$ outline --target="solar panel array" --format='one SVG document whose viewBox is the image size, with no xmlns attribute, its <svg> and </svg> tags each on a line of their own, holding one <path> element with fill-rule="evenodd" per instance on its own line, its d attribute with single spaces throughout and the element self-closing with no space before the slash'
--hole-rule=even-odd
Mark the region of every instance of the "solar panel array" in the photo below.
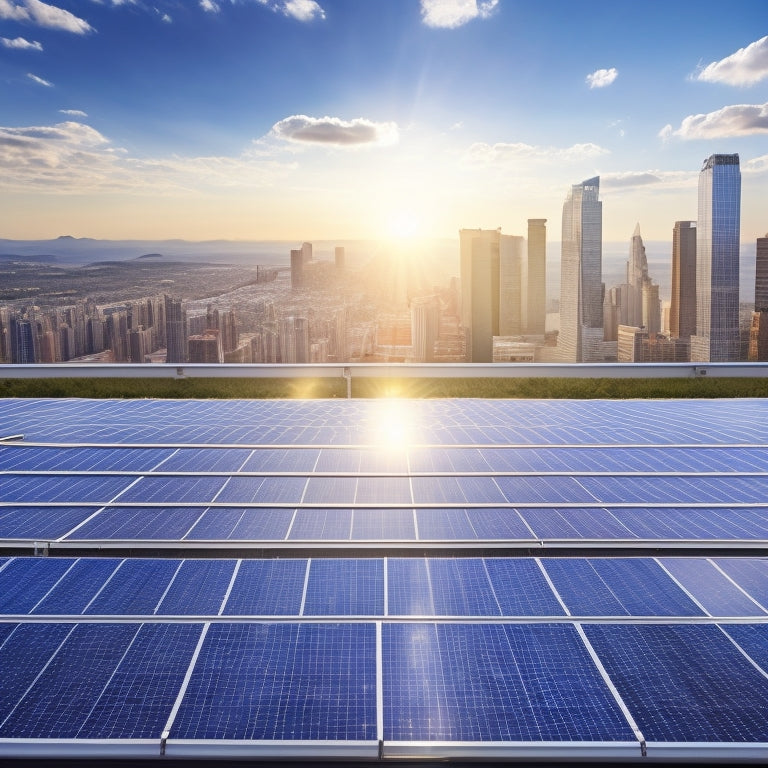
<svg viewBox="0 0 768 768">
<path fill-rule="evenodd" d="M 762 401 L 87 401 L 3 400 L 0 411 L 0 756 L 241 757 L 430 757 L 571 760 L 764 760 L 768 754 L 768 451 L 768 405 Z"/>
</svg>

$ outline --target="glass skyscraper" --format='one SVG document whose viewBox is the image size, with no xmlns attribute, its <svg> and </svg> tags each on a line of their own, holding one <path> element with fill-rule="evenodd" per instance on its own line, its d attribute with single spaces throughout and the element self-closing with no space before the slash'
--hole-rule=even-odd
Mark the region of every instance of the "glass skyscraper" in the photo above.
<svg viewBox="0 0 768 768">
<path fill-rule="evenodd" d="M 602 243 L 602 203 L 598 200 L 599 190 L 599 176 L 572 186 L 563 207 L 562 226 L 560 328 L 558 340 L 559 356 L 563 362 L 586 362 L 602 360 L 603 324 Z"/>
<path fill-rule="evenodd" d="M 717 153 L 705 160 L 699 178 L 697 237 L 696 296 L 696 334 L 691 337 L 691 362 L 723 362 L 740 360 L 739 329 L 739 259 L 741 178 L 738 154 L 722 155 Z"/>
</svg>

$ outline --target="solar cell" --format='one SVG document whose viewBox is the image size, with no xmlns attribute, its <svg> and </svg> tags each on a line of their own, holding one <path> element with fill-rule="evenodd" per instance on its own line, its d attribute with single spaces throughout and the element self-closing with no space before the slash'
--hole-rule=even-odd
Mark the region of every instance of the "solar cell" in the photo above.
<svg viewBox="0 0 768 768">
<path fill-rule="evenodd" d="M 352 531 L 351 539 L 356 540 L 375 540 L 386 541 L 415 539 L 415 532 L 413 511 L 409 509 L 356 509 L 353 514 Z"/>
<path fill-rule="evenodd" d="M 668 742 L 764 742 L 768 740 L 768 719 L 765 715 L 768 698 L 768 679 L 745 658 L 716 626 L 642 625 L 585 625 L 584 630 L 638 724 L 647 741 Z"/>
<path fill-rule="evenodd" d="M 299 616 L 307 569 L 307 560 L 286 559 L 284 560 L 246 560 L 241 563 L 233 588 L 223 611 L 224 615 L 276 615 Z"/>
<path fill-rule="evenodd" d="M 516 742 L 579 741 L 632 741 L 635 737 L 572 626 L 554 625 L 413 624 L 385 624 L 383 630 L 384 710 L 384 739 L 396 741 Z"/>
<path fill-rule="evenodd" d="M 503 615 L 527 616 L 542 615 L 563 615 L 565 611 L 553 592 L 536 560 L 531 559 L 513 558 L 486 558 L 484 562 L 497 600 Z"/>
<path fill-rule="evenodd" d="M 743 624 L 729 625 L 721 625 L 721 629 L 738 644 L 739 648 L 743 650 L 762 670 L 768 676 L 768 626 L 764 624 L 755 625 Z"/>
<path fill-rule="evenodd" d="M 29 611 L 33 614 L 77 614 L 82 612 L 115 571 L 121 561 L 113 558 L 88 559 L 84 558 L 75 561 L 65 560 L 70 566 L 65 573 L 40 601 Z M 35 576 L 33 572 L 27 577 L 29 582 L 35 582 Z"/>
<path fill-rule="evenodd" d="M 557 591 L 572 614 L 585 616 L 602 615 L 669 616 L 687 616 L 704 615 L 702 611 L 654 560 L 643 558 L 592 558 L 588 559 L 546 558 L 542 562 Z"/>
<path fill-rule="evenodd" d="M 160 601 L 180 565 L 180 561 L 175 560 L 149 559 L 125 559 L 83 612 L 87 614 L 103 615 L 131 615 L 152 614 Z"/>
<path fill-rule="evenodd" d="M 376 740 L 375 673 L 376 645 L 374 624 L 260 624 L 221 624 L 211 625 L 178 714 L 171 728 L 171 739 L 314 740 Z"/>
<path fill-rule="evenodd" d="M 768 609 L 768 560 L 762 559 L 754 559 L 718 558 L 714 560 L 717 567 L 730 577 L 764 608 Z"/>
<path fill-rule="evenodd" d="M 29 612 L 59 581 L 72 565 L 71 561 L 51 559 L 29 558 L 15 559 L 0 571 L 0 612 L 10 614 L 21 614 Z"/>
<path fill-rule="evenodd" d="M 0 539 L 57 539 L 62 537 L 93 514 L 95 509 L 91 508 L 73 506 L 69 507 L 10 507 L 0 507 Z"/>
<path fill-rule="evenodd" d="M 0 479 L 0 497 L 6 502 L 23 502 L 28 503 L 43 502 L 70 502 L 76 504 L 84 502 L 108 502 L 127 489 L 134 482 L 135 478 L 122 477 L 78 476 L 48 476 L 32 477 L 28 475 L 7 475 Z"/>
<path fill-rule="evenodd" d="M 293 509 L 279 508 L 230 508 L 217 507 L 205 510 L 184 538 L 192 541 L 205 540 L 253 540 L 258 541 L 281 540 L 286 537 L 294 513 Z"/>
<path fill-rule="evenodd" d="M 623 510 L 610 510 L 601 507 L 563 508 L 524 508 L 518 510 L 520 515 L 526 522 L 537 538 L 546 539 L 628 539 L 636 537 L 631 528 L 623 524 L 620 514 Z"/>
<path fill-rule="evenodd" d="M 314 559 L 310 561 L 305 600 L 302 614 L 307 616 L 314 615 L 382 615 L 384 611 L 383 561 L 379 559 Z"/>
<path fill-rule="evenodd" d="M 294 540 L 349 540 L 351 535 L 353 509 L 317 509 L 307 508 L 296 510 L 291 526 L 288 538 Z"/>
<path fill-rule="evenodd" d="M 478 509 L 468 509 L 467 514 L 473 528 L 477 533 L 477 537 L 481 539 L 509 539 L 530 540 L 535 537 L 530 528 L 517 510 L 508 508 L 497 509 L 491 508 L 480 508 Z"/>
<path fill-rule="evenodd" d="M 181 540 L 201 516 L 202 509 L 193 507 L 149 508 L 139 507 L 113 507 L 101 510 L 83 525 L 79 526 L 65 537 L 69 540 L 100 539 Z"/>
<path fill-rule="evenodd" d="M 216 615 L 222 606 L 235 569 L 236 560 L 184 560 L 167 590 L 154 613 L 160 615 Z"/>
</svg>

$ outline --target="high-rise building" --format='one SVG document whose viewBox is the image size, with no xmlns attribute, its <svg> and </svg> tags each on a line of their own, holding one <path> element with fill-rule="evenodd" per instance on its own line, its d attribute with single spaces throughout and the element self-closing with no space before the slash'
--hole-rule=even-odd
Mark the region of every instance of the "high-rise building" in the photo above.
<svg viewBox="0 0 768 768">
<path fill-rule="evenodd" d="M 525 305 L 527 297 L 524 287 L 526 283 L 525 275 L 527 268 L 525 261 L 525 240 L 522 236 L 506 235 L 501 234 L 499 240 L 499 315 L 498 328 L 493 335 L 500 336 L 513 336 L 523 334 L 525 327 Z"/>
<path fill-rule="evenodd" d="M 674 223 L 673 236 L 672 263 L 672 289 L 670 309 L 670 335 L 674 338 L 690 338 L 696 331 L 696 221 L 678 221 Z"/>
<path fill-rule="evenodd" d="M 699 179 L 697 238 L 696 295 L 696 333 L 691 339 L 691 361 L 699 362 L 737 361 L 740 356 L 739 309 L 739 256 L 741 179 L 738 154 L 715 154 L 705 160 Z"/>
<path fill-rule="evenodd" d="M 301 249 L 291 249 L 290 254 L 291 280 L 291 288 L 295 289 L 303 286 L 304 281 L 303 272 L 303 257 Z"/>
<path fill-rule="evenodd" d="M 460 233 L 460 261 L 462 300 L 461 318 L 466 338 L 467 360 L 471 362 L 492 362 L 492 337 L 499 334 L 499 298 L 500 294 L 499 271 L 500 230 L 462 229 Z"/>
<path fill-rule="evenodd" d="M 763 362 L 768 361 L 768 234 L 762 238 L 757 238 L 756 247 L 755 305 L 751 323 L 748 360 L 753 361 Z"/>
<path fill-rule="evenodd" d="M 440 302 L 437 295 L 417 297 L 411 300 L 410 308 L 411 312 L 411 341 L 413 349 L 412 358 L 413 362 L 434 362 L 434 348 L 439 334 L 440 318 Z"/>
<path fill-rule="evenodd" d="M 527 266 L 527 334 L 545 335 L 546 306 L 546 219 L 528 219 Z"/>
<path fill-rule="evenodd" d="M 167 350 L 166 363 L 188 363 L 187 332 L 186 312 L 182 305 L 182 300 L 165 295 L 165 311 L 166 343 Z"/>
<path fill-rule="evenodd" d="M 304 264 L 308 263 L 313 260 L 313 248 L 312 243 L 304 242 L 301 247 L 302 260 Z"/>
<path fill-rule="evenodd" d="M 566 362 L 586 362 L 602 360 L 603 324 L 602 243 L 602 202 L 598 200 L 599 190 L 599 176 L 572 186 L 563 205 L 562 226 L 560 324 L 558 343 L 560 359 Z"/>
<path fill-rule="evenodd" d="M 658 287 L 651 279 L 648 270 L 646 251 L 640 231 L 640 226 L 638 222 L 631 238 L 629 257 L 627 265 L 627 283 L 630 287 L 626 317 L 622 317 L 621 324 L 626 325 L 646 328 L 651 334 L 658 333 L 661 329 L 661 311 Z"/>
</svg>

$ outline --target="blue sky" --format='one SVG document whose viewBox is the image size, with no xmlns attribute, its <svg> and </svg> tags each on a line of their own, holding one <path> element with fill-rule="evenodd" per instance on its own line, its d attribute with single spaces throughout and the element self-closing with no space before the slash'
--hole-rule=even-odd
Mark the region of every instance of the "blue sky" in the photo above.
<svg viewBox="0 0 768 768">
<path fill-rule="evenodd" d="M 764 0 L 585 3 L 537 0 L 0 0 L 0 236 L 32 239 L 61 235 L 119 238 L 323 239 L 415 235 L 455 237 L 459 227 L 500 227 L 508 234 L 525 234 L 527 218 L 549 218 L 550 238 L 559 239 L 561 207 L 569 185 L 600 174 L 606 240 L 629 240 L 638 220 L 645 239 L 669 240 L 675 219 L 696 219 L 696 182 L 702 159 L 713 153 L 740 153 L 742 169 L 742 241 L 753 241 L 768 230 L 768 6 Z"/>
</svg>

